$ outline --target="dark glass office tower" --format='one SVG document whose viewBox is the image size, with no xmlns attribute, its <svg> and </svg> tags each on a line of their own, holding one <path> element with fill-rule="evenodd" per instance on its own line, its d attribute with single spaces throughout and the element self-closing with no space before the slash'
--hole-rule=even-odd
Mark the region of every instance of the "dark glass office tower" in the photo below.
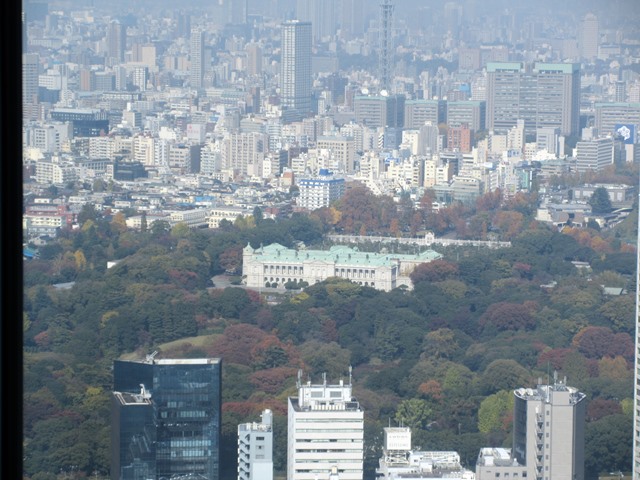
<svg viewBox="0 0 640 480">
<path fill-rule="evenodd" d="M 112 458 L 111 479 L 116 480 L 199 478 L 210 480 L 219 480 L 219 466 L 221 411 L 221 359 L 150 359 L 146 363 L 138 362 L 116 361 L 114 365 L 114 394 Z M 119 402 L 118 395 L 122 396 L 122 392 L 130 393 L 134 397 L 147 398 L 150 418 L 151 426 L 145 420 L 145 414 L 139 402 L 135 404 Z M 153 465 L 144 466 L 145 458 L 153 458 Z M 149 443 L 149 449 L 137 447 Z M 129 424 L 123 419 L 132 419 Z"/>
</svg>

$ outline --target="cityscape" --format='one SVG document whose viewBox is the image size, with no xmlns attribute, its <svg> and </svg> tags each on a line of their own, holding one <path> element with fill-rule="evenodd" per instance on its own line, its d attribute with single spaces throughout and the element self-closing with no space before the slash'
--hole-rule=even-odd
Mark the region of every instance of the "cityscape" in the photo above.
<svg viewBox="0 0 640 480">
<path fill-rule="evenodd" d="M 24 358 L 22 472 L 24 480 L 96 479 L 320 480 L 487 479 L 585 480 L 640 479 L 640 324 L 638 284 L 640 141 L 640 14 L 633 0 L 531 3 L 499 0 L 251 0 L 167 1 L 23 0 L 21 22 L 23 349 Z"/>
</svg>

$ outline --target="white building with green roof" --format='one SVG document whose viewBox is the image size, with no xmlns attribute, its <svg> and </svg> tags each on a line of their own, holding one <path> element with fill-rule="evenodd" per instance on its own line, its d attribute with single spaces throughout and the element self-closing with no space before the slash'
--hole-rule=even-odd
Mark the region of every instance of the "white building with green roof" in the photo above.
<svg viewBox="0 0 640 480">
<path fill-rule="evenodd" d="M 276 243 L 255 249 L 248 245 L 243 249 L 243 274 L 248 288 L 260 288 L 265 286 L 283 288 L 287 282 L 305 282 L 312 285 L 332 277 L 344 278 L 360 285 L 367 286 L 380 290 L 388 291 L 403 285 L 411 288 L 412 284 L 409 275 L 417 265 L 441 258 L 440 254 L 430 249 L 418 254 L 406 254 L 361 252 L 354 248 L 343 246 L 334 246 L 327 250 L 300 250 L 290 249 Z"/>
</svg>

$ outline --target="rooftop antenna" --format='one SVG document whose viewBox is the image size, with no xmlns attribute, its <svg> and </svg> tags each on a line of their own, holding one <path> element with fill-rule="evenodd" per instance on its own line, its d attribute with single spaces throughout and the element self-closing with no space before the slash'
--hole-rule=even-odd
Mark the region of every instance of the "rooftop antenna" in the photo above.
<svg viewBox="0 0 640 480">
<path fill-rule="evenodd" d="M 158 351 L 156 350 L 150 354 L 146 355 L 146 362 L 152 364 L 153 364 L 154 360 L 154 358 L 158 353 Z"/>
</svg>

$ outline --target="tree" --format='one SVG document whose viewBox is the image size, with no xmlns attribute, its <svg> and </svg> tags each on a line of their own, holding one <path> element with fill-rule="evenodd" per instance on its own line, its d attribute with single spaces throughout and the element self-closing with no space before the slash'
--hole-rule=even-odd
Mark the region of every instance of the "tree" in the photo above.
<svg viewBox="0 0 640 480">
<path fill-rule="evenodd" d="M 535 319 L 532 314 L 533 306 L 531 305 L 509 303 L 507 302 L 499 302 L 489 306 L 485 312 L 480 318 L 479 322 L 482 327 L 495 327 L 498 331 L 511 330 L 516 330 L 531 329 L 535 327 Z"/>
<path fill-rule="evenodd" d="M 574 347 L 587 358 L 599 359 L 611 351 L 610 350 L 614 335 L 612 331 L 606 327 L 602 327 L 588 326 L 579 331 L 574 337 L 572 343 Z"/>
<path fill-rule="evenodd" d="M 632 466 L 633 418 L 623 414 L 615 414 L 606 416 L 596 421 L 587 423 L 585 431 L 585 471 L 587 480 L 597 480 L 599 473 L 615 471 L 630 471 Z"/>
<path fill-rule="evenodd" d="M 242 262 L 242 247 L 238 246 L 228 248 L 221 253 L 218 260 L 221 267 L 225 269 L 226 272 L 231 273 L 236 273 L 240 269 Z"/>
<path fill-rule="evenodd" d="M 597 187 L 594 191 L 590 198 L 588 203 L 592 206 L 592 212 L 596 214 L 601 214 L 608 213 L 612 210 L 612 206 L 608 191 L 605 187 Z"/>
<path fill-rule="evenodd" d="M 416 430 L 426 428 L 432 416 L 432 410 L 428 402 L 422 399 L 412 398 L 401 402 L 396 411 L 395 420 L 400 424 Z"/>
<path fill-rule="evenodd" d="M 496 431 L 507 431 L 510 426 L 514 405 L 514 396 L 511 390 L 502 390 L 487 397 L 481 402 L 478 414 L 478 430 L 485 434 Z"/>
<path fill-rule="evenodd" d="M 256 227 L 259 227 L 263 219 L 263 214 L 262 209 L 258 206 L 256 206 L 253 210 L 253 217 Z"/>
<path fill-rule="evenodd" d="M 151 225 L 150 229 L 153 237 L 157 238 L 163 236 L 167 234 L 171 231 L 171 227 L 170 223 L 164 220 L 155 220 Z"/>
<path fill-rule="evenodd" d="M 100 216 L 99 212 L 96 209 L 95 205 L 91 203 L 88 203 L 83 205 L 80 211 L 77 216 L 77 221 L 80 226 L 83 226 L 86 221 L 89 220 L 96 222 Z"/>
<path fill-rule="evenodd" d="M 485 393 L 493 393 L 502 390 L 513 389 L 528 385 L 530 382 L 531 376 L 527 370 L 514 360 L 510 359 L 498 359 L 490 363 L 483 374 L 481 383 L 484 389 Z"/>
<path fill-rule="evenodd" d="M 422 281 L 435 282 L 457 277 L 458 271 L 458 266 L 455 264 L 442 259 L 438 259 L 427 263 L 419 264 L 410 275 L 411 280 L 415 284 Z"/>
</svg>

